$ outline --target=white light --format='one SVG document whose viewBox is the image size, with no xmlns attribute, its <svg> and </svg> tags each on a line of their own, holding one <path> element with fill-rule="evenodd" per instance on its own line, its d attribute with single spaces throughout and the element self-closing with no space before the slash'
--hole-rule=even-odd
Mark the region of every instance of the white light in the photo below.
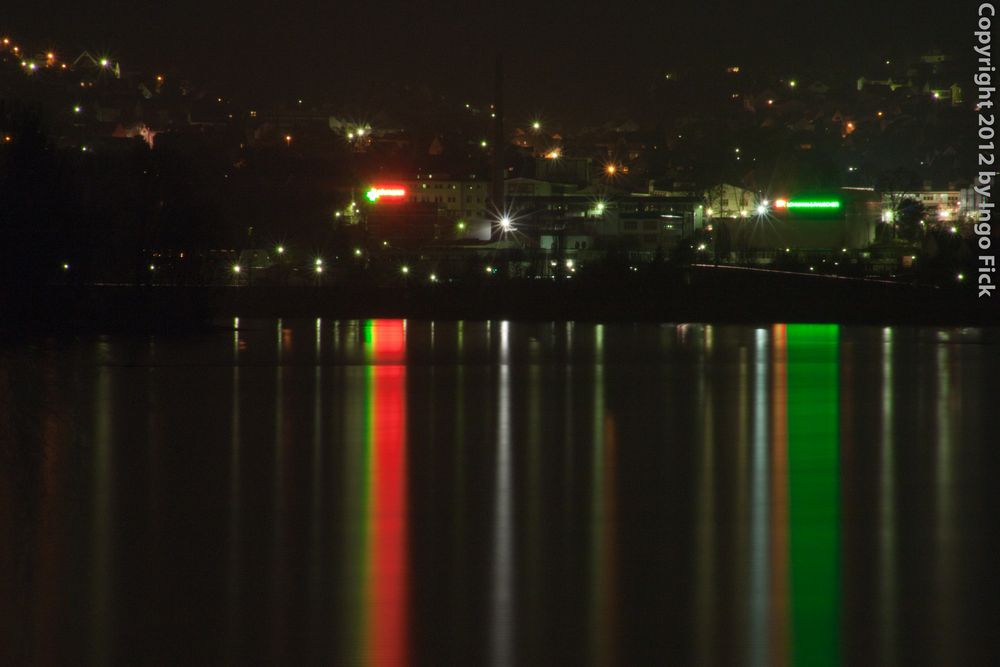
<svg viewBox="0 0 1000 667">
<path fill-rule="evenodd" d="M 768 209 L 762 204 L 758 205 L 756 210 L 758 215 L 764 215 Z"/>
<path fill-rule="evenodd" d="M 570 259 L 567 259 L 565 264 L 567 268 L 572 269 L 574 265 L 574 260 Z"/>
<path fill-rule="evenodd" d="M 241 268 L 239 264 L 232 266 L 232 271 L 237 274 L 241 273 Z"/>
<path fill-rule="evenodd" d="M 320 258 L 316 258 L 314 262 L 315 266 L 322 266 L 323 264 L 323 260 Z"/>
<path fill-rule="evenodd" d="M 408 274 L 409 272 L 409 267 L 405 265 L 404 264 L 401 268 L 401 272 L 404 274 Z"/>
<path fill-rule="evenodd" d="M 432 273 L 431 273 L 429 277 L 429 280 L 432 282 L 437 282 L 437 278 L 436 274 Z"/>
<path fill-rule="evenodd" d="M 512 222 L 509 216 L 504 215 L 500 219 L 500 225 L 504 231 L 509 231 L 512 227 Z"/>
</svg>

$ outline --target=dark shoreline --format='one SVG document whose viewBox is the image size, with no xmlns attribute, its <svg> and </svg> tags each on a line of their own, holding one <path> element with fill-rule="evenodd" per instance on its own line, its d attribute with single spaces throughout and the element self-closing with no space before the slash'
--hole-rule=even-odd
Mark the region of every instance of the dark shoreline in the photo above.
<svg viewBox="0 0 1000 667">
<path fill-rule="evenodd" d="M 817 275 L 757 271 L 693 268 L 632 276 L 590 277 L 569 281 L 492 278 L 445 283 L 402 280 L 389 284 L 356 281 L 317 287 L 252 286 L 114 286 L 58 285 L 0 293 L 0 332 L 7 336 L 35 332 L 189 331 L 208 327 L 220 318 L 322 317 L 339 319 L 398 318 L 453 320 L 511 319 L 516 320 L 754 323 L 789 322 L 837 322 L 842 324 L 987 326 L 1000 324 L 1000 310 L 988 300 L 977 300 L 973 285 L 966 283 L 948 288 Z"/>
</svg>

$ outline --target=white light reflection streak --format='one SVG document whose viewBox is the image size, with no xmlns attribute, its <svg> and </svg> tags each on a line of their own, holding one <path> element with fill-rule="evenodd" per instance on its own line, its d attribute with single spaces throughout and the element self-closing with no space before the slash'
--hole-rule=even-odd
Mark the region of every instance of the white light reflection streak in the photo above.
<svg viewBox="0 0 1000 667">
<path fill-rule="evenodd" d="M 768 332 L 764 329 L 757 329 L 755 333 L 754 377 L 754 406 L 751 473 L 750 538 L 750 588 L 748 617 L 750 664 L 756 667 L 766 667 L 769 662 L 768 640 L 769 636 L 768 621 L 769 601 L 768 597 L 770 573 L 769 569 L 768 496 L 769 483 L 768 474 L 768 406 L 767 381 L 769 360 L 768 355 Z"/>
<path fill-rule="evenodd" d="M 956 588 L 955 574 L 959 566 L 954 557 L 956 541 L 955 526 L 954 498 L 957 488 L 954 482 L 951 407 L 951 379 L 949 353 L 954 347 L 938 343 L 937 348 L 936 366 L 937 402 L 937 427 L 935 467 L 935 543 L 937 552 L 935 560 L 936 591 L 934 608 L 937 615 L 935 626 L 940 630 L 940 640 L 932 643 L 938 652 L 933 661 L 939 664 L 969 664 L 961 656 L 963 642 L 956 641 L 959 627 L 955 594 Z"/>
<path fill-rule="evenodd" d="M 93 597 L 93 652 L 95 664 L 109 664 L 113 661 L 111 640 L 113 623 L 111 594 L 113 564 L 112 539 L 112 524 L 114 471 L 113 466 L 112 395 L 109 344 L 103 340 L 98 344 L 99 361 L 95 394 L 94 463 L 93 530 L 93 557 L 91 569 Z"/>
<path fill-rule="evenodd" d="M 241 560 L 240 555 L 240 531 L 241 487 L 240 466 L 241 458 L 239 368 L 238 358 L 239 346 L 239 318 L 234 318 L 234 328 L 232 350 L 231 412 L 230 419 L 230 478 L 229 501 L 229 548 L 227 574 L 228 580 L 227 592 L 228 596 L 228 628 L 227 649 L 230 665 L 239 662 L 237 656 L 239 651 L 241 598 L 240 583 Z"/>
<path fill-rule="evenodd" d="M 880 476 L 878 499 L 879 527 L 879 555 L 878 564 L 880 588 L 879 599 L 880 664 L 897 664 L 895 653 L 897 636 L 896 622 L 897 614 L 896 605 L 897 593 L 895 563 L 896 551 L 896 521 L 895 516 L 893 398 L 893 330 L 887 326 L 883 331 L 882 358 L 882 370 Z"/>
<path fill-rule="evenodd" d="M 513 510 L 512 464 L 511 457 L 510 371 L 509 362 L 509 321 L 501 321 L 500 326 L 500 348 L 497 420 L 497 447 L 492 585 L 491 652 L 492 665 L 505 666 L 514 664 L 513 655 L 513 613 L 514 609 L 513 568 L 514 551 L 512 518 Z"/>
<path fill-rule="evenodd" d="M 699 350 L 695 375 L 696 379 L 696 405 L 701 414 L 701 442 L 697 480 L 694 571 L 695 577 L 695 664 L 716 665 L 717 643 L 714 638 L 717 612 L 716 541 L 715 473 L 714 408 L 711 387 L 706 388 L 706 377 L 708 373 L 706 366 L 706 350 Z M 684 341 L 683 325 L 679 325 L 676 330 L 679 340 Z"/>
<path fill-rule="evenodd" d="M 309 633 L 312 644 L 309 648 L 311 660 L 318 660 L 321 654 L 320 639 L 323 635 L 318 625 L 321 616 L 322 568 L 321 550 L 322 522 L 323 517 L 322 502 L 323 491 L 322 486 L 322 414 L 322 320 L 318 317 L 315 322 L 313 412 L 311 522 L 310 531 L 310 574 L 308 582 L 310 594 L 310 619 L 314 625 L 313 631 Z"/>
</svg>

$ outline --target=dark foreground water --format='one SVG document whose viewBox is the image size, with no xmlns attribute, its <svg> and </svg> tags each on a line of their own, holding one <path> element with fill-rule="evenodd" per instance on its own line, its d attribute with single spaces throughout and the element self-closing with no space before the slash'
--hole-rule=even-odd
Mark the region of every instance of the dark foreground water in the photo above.
<svg viewBox="0 0 1000 667">
<path fill-rule="evenodd" d="M 69 664 L 314 663 L 408 664 L 987 665 L 997 661 L 996 488 L 998 331 L 981 330 L 838 327 L 834 325 L 723 326 L 316 320 L 228 322 L 215 333 L 185 337 L 101 337 L 0 349 L 0 658 L 5 663 Z"/>
</svg>

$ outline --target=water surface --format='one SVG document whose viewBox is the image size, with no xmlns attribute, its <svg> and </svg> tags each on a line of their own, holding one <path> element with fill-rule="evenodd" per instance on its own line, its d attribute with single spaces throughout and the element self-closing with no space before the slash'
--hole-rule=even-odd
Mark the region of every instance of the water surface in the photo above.
<svg viewBox="0 0 1000 667">
<path fill-rule="evenodd" d="M 995 524 L 997 331 L 972 329 L 860 328 L 820 325 L 719 326 L 556 323 L 296 320 L 225 322 L 213 333 L 179 337 L 101 337 L 55 340 L 0 351 L 0 659 L 43 664 L 229 663 L 418 664 L 997 665 Z"/>
</svg>

